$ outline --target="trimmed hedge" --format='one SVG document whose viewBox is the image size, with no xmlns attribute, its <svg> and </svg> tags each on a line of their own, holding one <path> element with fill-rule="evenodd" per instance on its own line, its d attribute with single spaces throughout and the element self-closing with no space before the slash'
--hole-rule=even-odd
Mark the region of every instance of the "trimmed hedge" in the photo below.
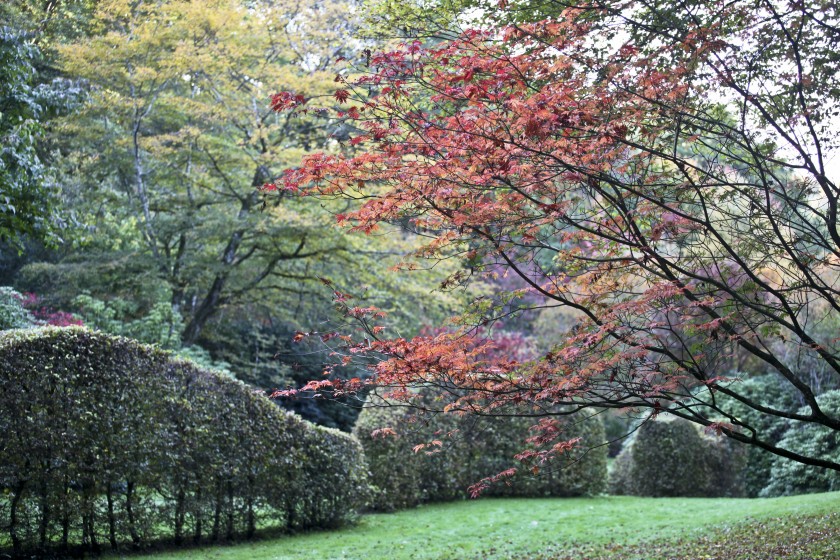
<svg viewBox="0 0 840 560">
<path fill-rule="evenodd" d="M 616 459 L 610 474 L 610 494 L 661 497 L 734 497 L 743 496 L 745 492 L 743 473 L 747 458 L 745 446 L 722 436 L 714 436 L 703 433 L 701 427 L 687 420 L 666 416 L 662 416 L 655 419 L 649 419 L 641 426 Z"/>
<path fill-rule="evenodd" d="M 286 530 L 336 526 L 354 515 L 366 498 L 366 470 L 362 448 L 354 438 L 333 430 L 319 429 L 284 411 L 240 382 L 208 372 L 133 341 L 79 328 L 47 328 L 3 333 L 0 337 L 0 524 L 0 548 L 16 556 L 93 551 L 107 548 L 142 547 L 157 541 L 198 543 L 253 536 L 262 529 Z"/>
<path fill-rule="evenodd" d="M 371 474 L 372 496 L 370 504 L 373 510 L 390 511 L 415 506 L 422 503 L 466 498 L 469 485 L 518 465 L 513 456 L 522 451 L 533 420 L 529 418 L 456 416 L 452 414 L 427 415 L 418 410 L 377 400 L 362 411 L 354 431 L 363 445 Z M 582 444 L 534 476 L 521 467 L 518 474 L 507 482 L 492 485 L 483 494 L 491 496 L 579 496 L 600 494 L 607 488 L 607 447 L 603 445 L 605 438 L 601 418 L 582 415 L 566 417 L 563 439 L 582 437 Z M 392 428 L 397 435 L 374 436 L 375 431 L 384 428 Z M 441 442 L 413 453 L 414 445 L 435 441 Z"/>
</svg>

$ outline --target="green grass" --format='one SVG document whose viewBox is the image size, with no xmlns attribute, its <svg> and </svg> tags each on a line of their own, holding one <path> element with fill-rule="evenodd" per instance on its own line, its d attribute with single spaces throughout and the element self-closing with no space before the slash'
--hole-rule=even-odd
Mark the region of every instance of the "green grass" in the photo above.
<svg viewBox="0 0 840 560">
<path fill-rule="evenodd" d="M 775 529 L 773 518 L 801 519 L 807 516 L 822 516 L 840 510 L 840 492 L 771 499 L 660 499 L 625 497 L 608 497 L 588 499 L 488 499 L 426 506 L 392 514 L 363 515 L 357 525 L 336 531 L 311 533 L 250 543 L 159 553 L 143 557 L 152 560 L 216 559 L 221 560 L 349 559 L 375 560 L 380 559 L 543 558 L 565 558 L 565 551 L 579 550 L 594 558 L 636 558 L 629 549 L 630 556 L 597 556 L 605 551 L 636 547 L 660 546 L 664 543 L 700 542 L 711 535 L 737 533 L 731 527 L 749 518 L 769 523 L 769 534 L 784 534 Z M 672 558 L 693 557 L 678 554 Z M 586 557 L 576 553 L 573 558 Z"/>
</svg>

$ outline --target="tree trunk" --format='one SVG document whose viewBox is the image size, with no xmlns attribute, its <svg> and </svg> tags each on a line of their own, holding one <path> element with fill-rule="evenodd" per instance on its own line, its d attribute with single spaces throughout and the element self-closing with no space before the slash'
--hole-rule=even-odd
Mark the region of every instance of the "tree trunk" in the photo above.
<svg viewBox="0 0 840 560">
<path fill-rule="evenodd" d="M 137 547 L 140 545 L 140 538 L 136 530 L 135 517 L 133 509 L 132 498 L 134 491 L 134 482 L 131 481 L 127 481 L 126 496 L 126 510 L 128 521 L 128 530 L 134 546 Z"/>
<path fill-rule="evenodd" d="M 47 546 L 47 536 L 51 513 L 49 501 L 47 480 L 46 479 L 42 481 L 40 488 L 41 510 L 41 517 L 39 531 L 39 541 L 41 548 L 45 550 Z"/>
<path fill-rule="evenodd" d="M 118 545 L 116 537 L 116 529 L 112 483 L 108 481 L 107 486 L 106 493 L 108 516 L 109 540 L 112 549 L 116 549 Z"/>
<path fill-rule="evenodd" d="M 193 540 L 194 544 L 199 544 L 202 537 L 202 525 L 203 515 L 202 506 L 203 508 L 202 499 L 202 486 L 201 481 L 198 481 L 195 499 L 196 503 L 195 514 L 195 526 Z"/>
<path fill-rule="evenodd" d="M 18 506 L 21 500 L 26 484 L 26 480 L 20 480 L 13 490 L 13 497 L 10 504 L 9 535 L 12 542 L 12 546 L 16 556 L 20 553 L 21 543 L 18 533 L 18 518 L 17 514 Z"/>
<path fill-rule="evenodd" d="M 217 311 L 231 270 L 236 267 L 236 255 L 247 229 L 241 228 L 234 231 L 230 237 L 221 258 L 222 270 L 217 273 L 209 290 L 197 308 L 193 313 L 182 335 L 182 342 L 186 345 L 194 344 L 206 323 Z M 252 183 L 253 191 L 247 196 L 241 199 L 241 205 L 236 219 L 241 221 L 250 214 L 252 209 L 258 203 L 258 193 L 257 188 L 263 185 L 270 177 L 268 169 L 261 165 L 256 170 Z"/>
<path fill-rule="evenodd" d="M 183 530 L 185 514 L 184 510 L 185 508 L 185 491 L 182 485 L 178 489 L 176 497 L 175 523 L 174 530 L 174 539 L 176 544 L 179 545 L 183 542 Z"/>
<path fill-rule="evenodd" d="M 235 533 L 235 520 L 234 497 L 233 484 L 229 480 L 228 485 L 228 507 L 226 539 L 229 540 L 233 540 Z"/>
</svg>

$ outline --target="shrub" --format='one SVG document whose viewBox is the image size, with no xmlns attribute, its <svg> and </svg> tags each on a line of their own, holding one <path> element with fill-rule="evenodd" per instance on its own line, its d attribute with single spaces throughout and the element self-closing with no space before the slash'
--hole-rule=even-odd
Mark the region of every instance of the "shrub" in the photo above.
<svg viewBox="0 0 840 560">
<path fill-rule="evenodd" d="M 103 547 L 143 546 L 155 541 L 196 542 L 254 536 L 260 529 L 291 529 L 334 526 L 353 516 L 364 500 L 365 467 L 361 446 L 350 437 L 318 429 L 283 410 L 237 381 L 211 373 L 136 342 L 78 328 L 13 331 L 0 336 L 0 430 L 4 441 L 0 452 L 0 526 L 7 530 L 0 543 L 16 556 L 77 550 L 95 551 Z"/>
<path fill-rule="evenodd" d="M 764 496 L 797 494 L 840 490 L 840 472 L 806 465 L 773 455 L 768 486 L 761 492 Z M 840 433 L 827 427 L 799 422 L 789 428 L 779 442 L 779 447 L 808 456 L 834 461 L 840 461 Z M 816 398 L 820 407 L 826 414 L 836 417 L 840 416 L 840 390 L 831 390 Z M 804 415 L 810 414 L 810 408 L 804 407 L 797 412 Z"/>
<path fill-rule="evenodd" d="M 504 417 L 494 418 L 425 413 L 420 410 L 397 405 L 380 400 L 370 401 L 359 417 L 354 433 L 362 443 L 371 473 L 371 509 L 386 511 L 410 507 L 426 502 L 460 499 L 467 496 L 466 488 L 482 479 L 497 474 L 515 465 L 514 455 L 523 450 L 532 420 L 526 418 Z M 536 475 L 526 474 L 527 469 L 520 469 L 518 474 L 506 484 L 493 485 L 484 493 L 499 496 L 569 496 L 592 495 L 604 492 L 606 485 L 606 446 L 590 448 L 604 443 L 604 429 L 600 418 L 573 416 L 565 421 L 564 438 L 583 437 L 580 449 L 570 452 Z M 382 428 L 391 428 L 396 433 L 383 436 Z M 417 444 L 428 444 L 416 452 L 411 451 Z M 429 402 L 429 396 L 419 398 Z"/>
<path fill-rule="evenodd" d="M 769 374 L 736 381 L 738 392 L 747 398 L 764 406 L 791 412 L 798 408 L 793 395 L 785 386 L 787 382 L 778 375 Z M 789 425 L 784 418 L 762 414 L 740 402 L 723 394 L 717 394 L 718 404 L 733 416 L 756 429 L 760 437 L 772 443 L 778 443 L 784 435 Z M 771 470 L 775 456 L 755 446 L 746 446 L 746 465 L 743 471 L 746 495 L 750 497 L 758 497 L 770 482 Z"/>
<path fill-rule="evenodd" d="M 661 417 L 647 420 L 638 430 L 615 461 L 610 477 L 610 493 L 617 494 L 660 497 L 695 496 L 717 497 L 722 496 L 741 496 L 744 492 L 743 472 L 746 459 L 746 451 L 744 447 L 721 436 L 713 436 L 702 433 L 698 426 L 686 420 L 672 417 Z"/>
<path fill-rule="evenodd" d="M 0 330 L 29 327 L 35 325 L 35 319 L 29 311 L 24 306 L 24 296 L 8 286 L 0 286 Z"/>
</svg>

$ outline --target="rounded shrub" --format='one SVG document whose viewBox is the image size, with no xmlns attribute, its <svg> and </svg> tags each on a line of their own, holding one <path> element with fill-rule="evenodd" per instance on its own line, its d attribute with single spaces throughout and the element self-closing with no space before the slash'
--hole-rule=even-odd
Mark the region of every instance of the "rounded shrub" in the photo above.
<svg viewBox="0 0 840 560">
<path fill-rule="evenodd" d="M 765 496 L 786 495 L 835 491 L 840 490 L 840 472 L 807 465 L 778 456 L 772 456 L 772 462 L 768 484 L 761 494 Z M 840 432 L 825 426 L 798 422 L 788 429 L 778 444 L 779 447 L 807 456 L 840 462 Z M 840 417 L 840 390 L 831 390 L 817 397 L 817 403 L 828 416 Z M 798 412 L 803 415 L 811 414 L 810 407 L 803 407 Z"/>
<path fill-rule="evenodd" d="M 16 556 L 143 546 L 156 541 L 195 543 L 252 536 L 263 529 L 290 529 L 333 526 L 354 515 L 364 500 L 366 470 L 361 445 L 349 436 L 321 430 L 284 411 L 240 382 L 208 372 L 153 348 L 125 339 L 77 328 L 12 331 L 0 335 L 0 432 L 0 526 L 5 529 L 0 545 Z"/>
<path fill-rule="evenodd" d="M 526 448 L 525 439 L 530 435 L 531 419 L 512 417 L 482 417 L 424 412 L 430 401 L 428 397 L 419 397 L 418 407 L 414 408 L 377 399 L 369 401 L 358 420 L 354 432 L 363 445 L 371 474 L 372 495 L 370 504 L 372 509 L 386 511 L 415 506 L 421 503 L 466 498 L 469 486 L 517 465 L 514 456 Z M 519 468 L 516 476 L 503 483 L 491 485 L 484 495 L 509 496 L 575 496 L 599 494 L 605 490 L 607 475 L 603 425 L 600 418 L 581 415 L 573 415 L 564 419 L 562 439 L 583 438 L 580 446 L 534 474 L 526 468 Z M 426 445 L 415 451 L 415 445 Z"/>
<path fill-rule="evenodd" d="M 615 460 L 610 475 L 610 494 L 661 497 L 699 497 L 740 496 L 744 494 L 743 469 L 746 460 L 746 451 L 742 446 L 723 437 L 704 434 L 699 426 L 687 420 L 673 417 L 660 417 L 645 421 Z"/>
</svg>

